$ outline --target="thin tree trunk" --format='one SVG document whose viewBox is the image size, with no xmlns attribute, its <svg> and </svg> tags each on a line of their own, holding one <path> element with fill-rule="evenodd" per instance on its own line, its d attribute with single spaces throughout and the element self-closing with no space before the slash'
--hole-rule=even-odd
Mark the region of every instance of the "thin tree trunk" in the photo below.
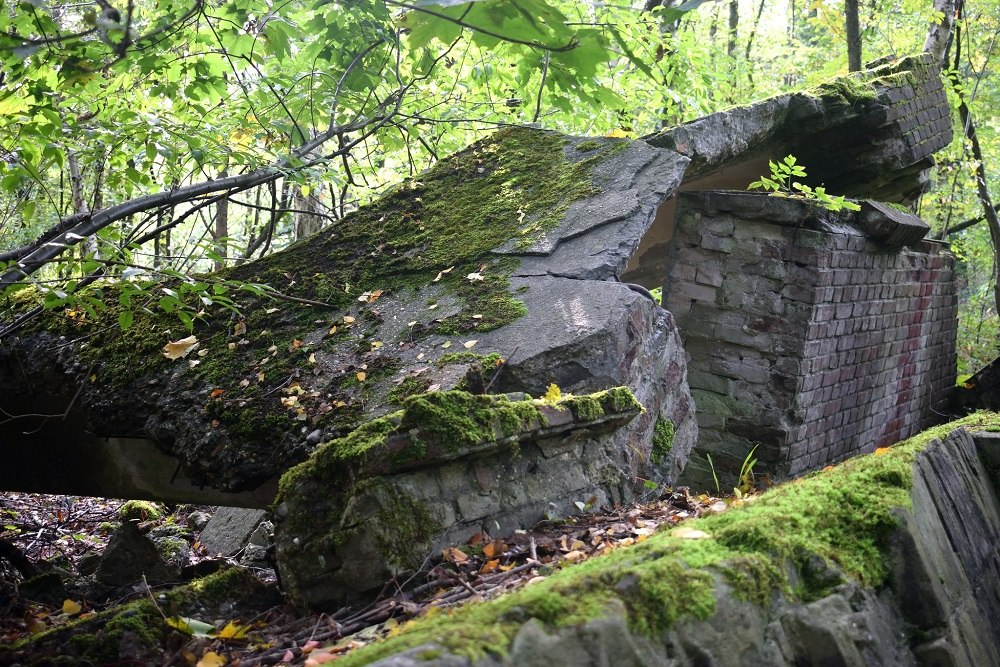
<svg viewBox="0 0 1000 667">
<path fill-rule="evenodd" d="M 224 261 L 227 255 L 227 239 L 229 235 L 228 221 L 229 221 L 229 198 L 221 198 L 217 205 L 214 223 L 213 238 L 216 253 L 220 258 L 214 260 L 214 270 L 219 272 L 224 266 Z M 223 170 L 220 174 L 220 178 L 225 179 L 228 175 L 227 170 Z"/>
<path fill-rule="evenodd" d="M 951 37 L 956 10 L 956 0 L 933 0 L 933 5 L 936 15 L 930 26 L 924 46 L 923 51 L 932 54 L 937 63 L 945 64 L 948 45 Z"/>
<path fill-rule="evenodd" d="M 848 70 L 854 72 L 861 71 L 862 67 L 862 42 L 860 30 L 859 11 L 858 0 L 845 0 L 845 14 L 848 62 Z"/>
<path fill-rule="evenodd" d="M 994 308 L 996 314 L 1000 317 L 1000 242 L 1000 217 L 990 195 L 983 154 L 970 109 L 957 79 L 953 79 L 953 85 L 959 101 L 959 114 L 965 137 L 968 141 L 976 164 L 976 177 L 977 193 L 983 209 L 984 218 L 987 222 L 994 254 L 993 269 Z M 954 68 L 957 72 L 961 63 L 961 29 L 959 25 L 955 30 L 955 38 L 953 42 L 955 46 Z M 955 17 L 960 16 L 963 8 L 962 0 L 955 3 Z M 947 54 L 948 46 L 952 41 L 949 34 L 942 54 Z M 937 41 L 941 37 L 936 35 L 933 46 L 937 48 Z M 932 33 L 937 25 L 932 25 Z M 928 41 L 932 41 L 929 34 Z"/>
</svg>

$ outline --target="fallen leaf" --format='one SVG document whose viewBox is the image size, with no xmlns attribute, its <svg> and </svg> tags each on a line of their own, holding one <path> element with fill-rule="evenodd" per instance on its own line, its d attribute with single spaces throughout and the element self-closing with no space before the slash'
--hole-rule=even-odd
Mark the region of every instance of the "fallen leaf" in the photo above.
<svg viewBox="0 0 1000 667">
<path fill-rule="evenodd" d="M 452 266 L 448 268 L 440 271 L 432 282 L 437 282 L 446 274 L 450 272 L 456 267 Z"/>
<path fill-rule="evenodd" d="M 366 379 L 366 373 L 362 371 L 360 371 L 356 373 L 356 379 L 360 382 L 364 382 Z"/>
<path fill-rule="evenodd" d="M 162 350 L 163 355 L 167 358 L 173 360 L 185 357 L 192 351 L 198 348 L 199 342 L 196 336 L 193 335 L 176 341 L 171 341 L 166 344 Z"/>
<path fill-rule="evenodd" d="M 563 559 L 569 562 L 574 562 L 586 558 L 586 554 L 580 550 L 572 550 L 564 555 Z"/>
<path fill-rule="evenodd" d="M 499 559 L 493 559 L 488 561 L 480 568 L 479 573 L 482 574 L 488 574 L 496 571 L 499 567 L 500 562 Z"/>
<path fill-rule="evenodd" d="M 430 304 L 428 307 L 429 310 L 433 310 L 437 308 L 439 304 L 435 303 L 434 304 Z"/>
<path fill-rule="evenodd" d="M 217 637 L 224 639 L 242 639 L 246 637 L 247 629 L 240 624 L 234 621 L 230 621 L 223 629 L 218 632 Z"/>
<path fill-rule="evenodd" d="M 451 341 L 447 341 L 441 345 L 441 347 L 446 349 L 450 347 L 451 347 L 452 344 Z"/>
<path fill-rule="evenodd" d="M 184 633 L 198 637 L 210 637 L 214 629 L 212 625 L 196 619 L 185 617 L 173 616 L 165 619 L 166 623 L 170 626 Z"/>
<path fill-rule="evenodd" d="M 484 277 L 481 273 L 477 272 L 472 272 L 465 277 L 471 282 L 476 281 L 483 281 Z"/>
<path fill-rule="evenodd" d="M 265 310 L 266 315 L 267 314 L 272 314 L 279 311 L 280 309 L 276 307 L 272 308 L 270 308 Z"/>
<path fill-rule="evenodd" d="M 213 651 L 207 651 L 197 663 L 196 667 L 220 667 L 226 664 L 227 661 L 226 657 L 219 654 Z"/>
<path fill-rule="evenodd" d="M 484 315 L 480 314 L 474 314 L 470 317 L 472 317 L 472 319 L 482 319 Z"/>
<path fill-rule="evenodd" d="M 886 454 L 890 452 L 892 448 L 886 447 L 875 448 L 874 453 L 877 456 L 881 456 Z"/>
<path fill-rule="evenodd" d="M 316 360 L 315 353 L 311 353 L 307 360 L 309 364 L 315 364 Z"/>
<path fill-rule="evenodd" d="M 352 316 L 344 316 L 342 321 L 346 324 L 351 324 L 355 322 L 355 318 Z"/>
<path fill-rule="evenodd" d="M 240 336 L 246 334 L 247 328 L 245 322 L 241 320 L 237 322 L 234 326 L 234 336 Z"/>
<path fill-rule="evenodd" d="M 448 547 L 442 551 L 442 556 L 444 560 L 454 563 L 463 563 L 469 560 L 469 556 L 459 549 L 455 547 Z"/>
<path fill-rule="evenodd" d="M 382 347 L 384 343 L 381 341 L 372 341 L 371 344 L 371 348 L 373 351 L 378 349 Z"/>
<path fill-rule="evenodd" d="M 82 606 L 78 603 L 70 599 L 66 599 L 63 603 L 62 608 L 62 612 L 66 614 L 72 615 L 76 615 L 82 611 Z"/>
<path fill-rule="evenodd" d="M 225 392 L 224 390 L 220 388 L 216 388 L 215 390 L 214 388 L 210 394 L 211 399 L 212 398 L 217 398 L 223 395 Z"/>
<path fill-rule="evenodd" d="M 466 342 L 462 345 L 467 349 L 469 349 L 475 346 L 478 342 L 478 340 L 470 340 Z"/>
</svg>

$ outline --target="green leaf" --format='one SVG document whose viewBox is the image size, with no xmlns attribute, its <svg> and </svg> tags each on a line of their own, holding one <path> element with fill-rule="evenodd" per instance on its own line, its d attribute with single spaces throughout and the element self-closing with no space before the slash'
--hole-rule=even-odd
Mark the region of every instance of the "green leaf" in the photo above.
<svg viewBox="0 0 1000 667">
<path fill-rule="evenodd" d="M 119 314 L 118 319 L 119 325 L 122 331 L 126 331 L 132 326 L 134 319 L 134 313 L 130 310 L 122 310 Z"/>
</svg>

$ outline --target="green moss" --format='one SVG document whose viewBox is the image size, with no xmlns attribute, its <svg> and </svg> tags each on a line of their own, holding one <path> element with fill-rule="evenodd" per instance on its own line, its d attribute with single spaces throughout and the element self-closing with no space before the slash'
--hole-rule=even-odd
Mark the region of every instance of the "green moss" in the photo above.
<svg viewBox="0 0 1000 667">
<path fill-rule="evenodd" d="M 520 624 L 533 617 L 550 626 L 574 625 L 607 612 L 617 601 L 627 608 L 629 625 L 636 631 L 654 637 L 683 618 L 709 618 L 714 612 L 714 572 L 724 577 L 739 598 L 758 604 L 768 604 L 777 593 L 809 601 L 823 595 L 845 577 L 871 587 L 883 585 L 887 572 L 886 556 L 898 509 L 908 507 L 914 458 L 932 439 L 943 437 L 959 426 L 982 429 L 1000 423 L 1000 414 L 979 413 L 953 423 L 931 429 L 887 451 L 853 459 L 838 466 L 783 485 L 749 503 L 720 514 L 685 523 L 681 528 L 658 534 L 641 543 L 560 571 L 544 580 L 493 601 L 469 605 L 451 615 L 438 614 L 406 625 L 398 635 L 343 657 L 343 667 L 362 665 L 415 646 L 433 641 L 448 650 L 474 659 L 489 654 L 504 654 Z M 798 590 L 792 590 L 786 566 L 796 570 L 802 583 Z"/>
<path fill-rule="evenodd" d="M 845 75 L 835 78 L 816 87 L 813 92 L 822 97 L 828 97 L 839 98 L 849 105 L 872 102 L 877 98 L 877 91 L 873 85 L 862 73 Z"/>
<path fill-rule="evenodd" d="M 400 405 L 407 397 L 425 392 L 431 383 L 430 379 L 410 376 L 405 378 L 399 383 L 394 385 L 387 395 L 387 400 L 392 403 Z"/>
<path fill-rule="evenodd" d="M 487 442 L 512 436 L 542 422 L 537 406 L 529 401 L 511 401 L 502 396 L 476 395 L 458 391 L 446 392 L 435 392 L 411 397 L 404 402 L 405 410 L 401 427 L 416 434 L 415 439 L 429 440 L 441 445 L 445 451 L 453 452 Z"/>
<path fill-rule="evenodd" d="M 161 507 L 155 503 L 141 500 L 129 500 L 122 504 L 118 511 L 118 515 L 121 520 L 128 521 L 138 521 L 157 520 L 163 517 L 163 511 Z"/>
<path fill-rule="evenodd" d="M 441 532 L 441 525 L 434 517 L 426 503 L 411 497 L 403 491 L 382 482 L 378 491 L 381 500 L 375 536 L 379 550 L 387 562 L 403 569 L 412 571 L 418 569 L 426 556 L 428 544 Z"/>
<path fill-rule="evenodd" d="M 662 418 L 662 416 L 657 418 L 654 428 L 651 450 L 651 459 L 654 464 L 659 465 L 664 461 L 671 452 L 674 440 L 675 432 L 675 425 L 671 420 Z"/>
<path fill-rule="evenodd" d="M 601 143 L 597 141 L 591 140 L 580 142 L 576 147 L 576 150 L 580 152 L 589 152 L 597 149 L 601 147 Z"/>
</svg>

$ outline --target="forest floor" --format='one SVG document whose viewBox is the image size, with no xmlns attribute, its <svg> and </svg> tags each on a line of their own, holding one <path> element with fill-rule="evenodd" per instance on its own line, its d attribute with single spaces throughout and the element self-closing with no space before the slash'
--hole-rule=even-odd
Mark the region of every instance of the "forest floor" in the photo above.
<svg viewBox="0 0 1000 667">
<path fill-rule="evenodd" d="M 564 519 L 542 521 L 531 529 L 500 537 L 477 532 L 466 544 L 450 547 L 430 557 L 421 572 L 404 582 L 390 582 L 376 602 L 323 614 L 301 614 L 281 602 L 263 611 L 232 606 L 224 618 L 163 619 L 175 628 L 153 661 L 147 652 L 129 655 L 126 647 L 115 664 L 205 667 L 275 665 L 321 665 L 392 632 L 398 626 L 433 609 L 452 608 L 469 602 L 492 598 L 545 577 L 557 569 L 641 541 L 661 529 L 707 513 L 725 511 L 734 501 L 704 494 L 694 495 L 683 488 L 667 492 L 653 500 L 615 508 L 597 508 L 579 502 L 581 513 Z M 151 586 L 142 581 L 113 589 L 96 585 L 93 574 L 96 560 L 120 520 L 121 501 L 93 498 L 9 493 L 0 494 L 0 648 L 15 646 L 20 641 L 135 599 L 162 597 L 164 586 Z M 202 573 L 226 566 L 239 567 L 234 559 L 221 559 L 201 546 L 196 528 L 182 531 L 191 548 L 184 551 L 185 571 Z M 173 506 L 161 518 L 139 522 L 140 531 L 147 533 L 165 525 L 180 526 L 202 523 L 212 508 Z M 50 664 L 59 658 L 34 649 L 30 643 L 13 653 L 19 664 Z M 56 590 L 32 591 L 31 576 L 46 572 L 58 572 L 64 586 Z M 251 567 L 252 574 L 273 589 L 280 588 L 273 568 Z"/>
</svg>

